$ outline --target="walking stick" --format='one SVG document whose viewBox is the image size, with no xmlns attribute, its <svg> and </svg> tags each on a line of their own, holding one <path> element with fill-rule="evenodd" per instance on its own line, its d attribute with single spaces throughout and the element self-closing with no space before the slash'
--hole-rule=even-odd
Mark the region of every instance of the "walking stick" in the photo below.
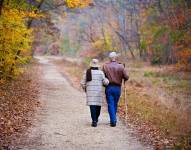
<svg viewBox="0 0 191 150">
<path fill-rule="evenodd" d="M 127 120 L 127 110 L 128 112 L 127 103 L 127 98 L 126 87 L 125 80 L 124 83 L 124 96 L 125 110 L 125 123 Z"/>
</svg>

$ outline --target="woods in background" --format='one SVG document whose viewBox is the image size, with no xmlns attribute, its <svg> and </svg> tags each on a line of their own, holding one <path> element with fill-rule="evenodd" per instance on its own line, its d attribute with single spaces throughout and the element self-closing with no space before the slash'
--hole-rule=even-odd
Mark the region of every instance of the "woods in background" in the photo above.
<svg viewBox="0 0 191 150">
<path fill-rule="evenodd" d="M 144 51 L 143 56 L 149 56 L 152 63 L 172 64 L 177 63 L 179 68 L 185 70 L 191 70 L 191 44 L 190 46 L 191 40 L 191 5 L 190 1 L 184 0 L 158 0 L 155 4 L 148 8 L 143 15 L 146 16 L 146 20 L 143 23 L 141 30 L 141 49 Z"/>
<path fill-rule="evenodd" d="M 191 10 L 190 1 L 184 0 L 159 0 L 155 1 L 151 0 L 139 1 L 140 0 L 117 1 L 113 0 L 105 1 L 95 1 L 96 6 L 99 11 L 94 11 L 98 14 L 93 13 L 91 18 L 97 19 L 93 21 L 86 26 L 88 27 L 85 32 L 84 30 L 86 39 L 89 39 L 95 49 L 99 51 L 108 50 L 120 50 L 124 57 L 131 56 L 131 58 L 136 59 L 140 58 L 143 60 L 149 60 L 153 64 L 177 64 L 178 69 L 190 71 L 191 67 L 191 49 L 190 40 L 191 18 Z M 98 36 L 96 30 L 100 31 Z M 97 28 L 99 23 L 99 30 Z"/>
<path fill-rule="evenodd" d="M 27 63 L 33 53 L 31 50 L 31 44 L 33 43 L 33 47 L 40 45 L 45 45 L 44 53 L 48 53 L 48 49 L 59 51 L 63 53 L 67 52 L 88 57 L 103 56 L 106 51 L 120 51 L 124 58 L 140 59 L 151 62 L 153 64 L 175 64 L 179 70 L 191 71 L 191 38 L 190 34 L 191 26 L 191 2 L 187 0 L 126 0 L 93 0 L 56 0 L 52 1 L 48 0 L 1 0 L 0 3 L 0 62 L 0 78 L 4 78 L 11 77 L 21 72 L 20 64 Z M 60 24 L 51 20 L 59 20 L 63 20 Z M 33 34 L 36 40 L 33 42 Z M 64 22 L 64 20 L 69 20 L 68 22 Z M 40 16 L 42 18 L 37 21 Z M 43 18 L 41 14 L 45 15 Z"/>
</svg>

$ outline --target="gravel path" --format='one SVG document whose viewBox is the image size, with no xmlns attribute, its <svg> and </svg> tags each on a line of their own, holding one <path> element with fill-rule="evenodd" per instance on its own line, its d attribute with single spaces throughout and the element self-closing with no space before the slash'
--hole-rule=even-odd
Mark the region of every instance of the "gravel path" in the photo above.
<svg viewBox="0 0 191 150">
<path fill-rule="evenodd" d="M 41 96 L 41 102 L 43 103 L 43 107 L 38 112 L 36 116 L 34 121 L 34 125 L 27 133 L 27 138 L 18 145 L 17 144 L 17 149 L 30 150 L 148 150 L 153 149 L 138 142 L 136 138 L 131 136 L 131 134 L 133 131 L 127 128 L 119 121 L 115 128 L 109 126 L 108 114 L 106 110 L 102 110 L 99 122 L 97 128 L 90 127 L 91 123 L 89 109 L 85 104 L 85 94 L 73 88 L 65 78 L 61 74 L 55 65 L 50 62 L 45 57 L 39 57 L 41 63 L 43 67 L 43 72 Z"/>
</svg>

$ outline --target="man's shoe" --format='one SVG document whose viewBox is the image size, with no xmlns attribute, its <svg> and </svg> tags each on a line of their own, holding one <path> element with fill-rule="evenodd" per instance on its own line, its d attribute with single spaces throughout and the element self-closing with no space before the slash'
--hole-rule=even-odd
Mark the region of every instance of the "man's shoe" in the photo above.
<svg viewBox="0 0 191 150">
<path fill-rule="evenodd" d="M 111 128 L 112 127 L 116 127 L 116 123 L 110 123 Z"/>
<path fill-rule="evenodd" d="M 97 127 L 97 122 L 92 122 L 92 126 L 91 124 L 92 127 Z"/>
</svg>

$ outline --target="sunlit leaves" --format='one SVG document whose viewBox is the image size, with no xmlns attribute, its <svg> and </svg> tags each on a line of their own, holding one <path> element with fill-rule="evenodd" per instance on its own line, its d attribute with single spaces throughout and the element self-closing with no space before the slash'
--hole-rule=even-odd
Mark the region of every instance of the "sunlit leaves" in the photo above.
<svg viewBox="0 0 191 150">
<path fill-rule="evenodd" d="M 30 53 L 32 38 L 32 29 L 28 29 L 27 26 L 26 22 L 27 18 L 34 18 L 38 16 L 32 11 L 27 11 L 23 9 L 18 9 L 12 2 L 10 5 L 6 3 L 3 7 L 1 16 L 0 17 L 0 47 L 0 78 L 5 78 L 10 77 L 14 75 L 16 75 L 21 72 L 21 68 L 20 70 L 18 66 L 20 64 L 26 63 L 26 61 L 31 57 L 27 57 Z"/>
<path fill-rule="evenodd" d="M 80 8 L 87 7 L 91 2 L 91 0 L 65 0 L 67 7 L 72 9 L 76 8 Z"/>
</svg>

